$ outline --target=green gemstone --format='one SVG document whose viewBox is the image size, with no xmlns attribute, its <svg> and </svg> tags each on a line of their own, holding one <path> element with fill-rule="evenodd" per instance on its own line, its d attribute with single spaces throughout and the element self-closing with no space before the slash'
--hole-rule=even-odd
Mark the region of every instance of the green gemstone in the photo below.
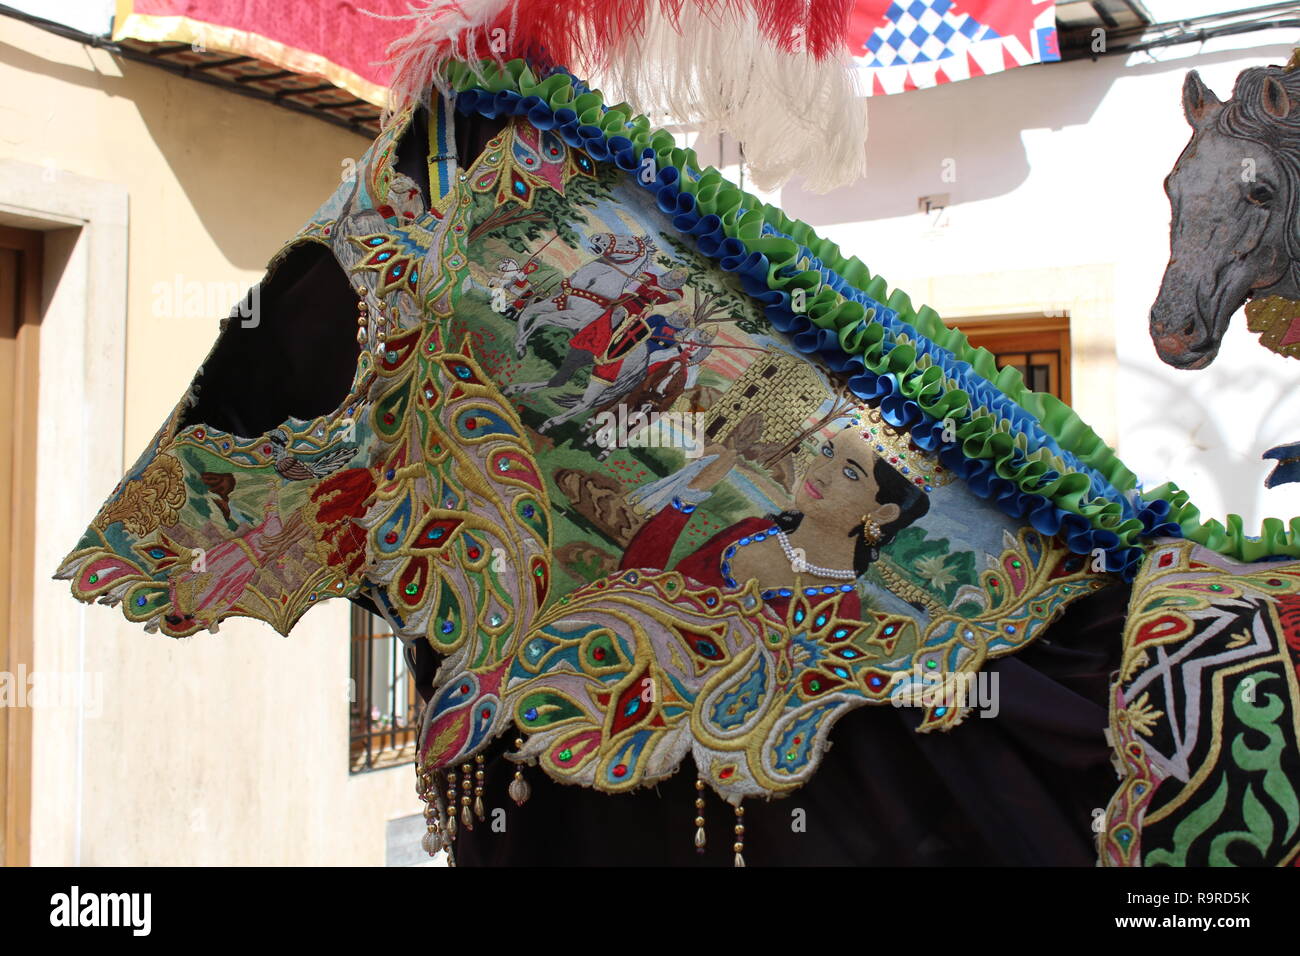
<svg viewBox="0 0 1300 956">
<path fill-rule="evenodd" d="M 433 449 L 435 454 L 441 453 L 442 449 L 441 445 L 435 445 Z"/>
<path fill-rule="evenodd" d="M 89 582 L 94 585 L 100 579 L 97 573 L 90 575 Z"/>
<path fill-rule="evenodd" d="M 534 574 L 539 577 L 543 577 L 543 570 L 540 566 L 534 570 Z"/>
<path fill-rule="evenodd" d="M 1021 561 L 1017 560 L 1012 560 L 1012 568 L 1021 568 Z"/>
<path fill-rule="evenodd" d="M 568 762 L 572 757 L 572 750 L 567 748 L 559 754 L 559 760 Z"/>
<path fill-rule="evenodd" d="M 788 751 L 785 756 L 785 759 L 789 761 L 794 761 L 797 756 L 796 752 L 792 751 Z"/>
<path fill-rule="evenodd" d="M 409 595 L 414 595 L 418 593 L 419 589 L 419 585 L 413 581 L 412 583 L 407 585 L 405 589 L 405 593 Z"/>
<path fill-rule="evenodd" d="M 1210 585 L 1210 589 L 1215 591 L 1219 591 L 1223 590 L 1223 586 L 1216 584 Z"/>
<path fill-rule="evenodd" d="M 819 681 L 812 680 L 809 685 L 811 690 L 815 691 L 819 690 L 821 685 Z"/>
<path fill-rule="evenodd" d="M 926 664 L 927 668 L 932 669 L 936 668 L 938 666 L 936 661 L 932 660 L 928 660 Z"/>
</svg>

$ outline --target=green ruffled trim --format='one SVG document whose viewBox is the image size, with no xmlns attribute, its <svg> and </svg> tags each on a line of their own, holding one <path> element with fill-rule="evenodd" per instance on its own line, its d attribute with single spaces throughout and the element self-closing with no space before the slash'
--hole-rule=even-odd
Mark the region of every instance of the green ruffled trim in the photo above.
<svg viewBox="0 0 1300 956">
<path fill-rule="evenodd" d="M 486 60 L 474 67 L 461 63 L 448 64 L 447 79 L 457 92 L 473 88 L 538 97 L 554 110 L 572 109 L 580 125 L 599 127 L 606 135 L 631 139 L 638 153 L 652 148 L 658 165 L 697 172 L 698 180 L 682 175 L 676 187 L 694 195 L 700 213 L 719 216 L 724 233 L 767 257 L 769 288 L 780 291 L 805 290 L 808 319 L 819 327 L 836 331 L 842 348 L 877 374 L 894 373 L 902 393 L 935 418 L 957 420 L 956 434 L 967 457 L 993 460 L 998 475 L 1070 512 L 1086 517 L 1093 527 L 1117 534 L 1122 546 L 1137 546 L 1144 526 L 1137 518 L 1124 519 L 1122 502 L 1090 496 L 1090 476 L 1070 468 L 1047 448 L 1028 453 L 1026 437 L 1013 431 L 1011 424 L 985 408 L 973 408 L 969 396 L 922 355 L 920 364 L 905 336 L 895 336 L 878 322 L 868 321 L 862 304 L 839 296 L 814 270 L 779 276 L 781 270 L 795 267 L 800 244 L 845 281 L 898 313 L 899 319 L 962 361 L 1040 423 L 1059 446 L 1095 470 L 1121 495 L 1138 487 L 1136 475 L 1076 412 L 1057 397 L 1029 390 L 1016 368 L 998 369 L 993 354 L 972 346 L 962 331 L 947 327 L 931 307 L 915 308 L 902 290 L 889 291 L 887 282 L 854 256 L 844 257 L 836 243 L 817 235 L 809 225 L 741 190 L 713 167 L 702 167 L 693 150 L 679 148 L 669 132 L 652 128 L 649 119 L 622 103 L 607 108 L 599 90 L 576 94 L 570 76 L 561 72 L 539 81 L 523 60 L 514 60 L 502 65 Z M 1185 536 L 1217 552 L 1246 561 L 1277 555 L 1300 556 L 1300 517 L 1292 519 L 1288 532 L 1280 519 L 1265 519 L 1262 538 L 1247 538 L 1239 515 L 1229 514 L 1227 527 L 1213 519 L 1203 524 L 1185 492 L 1168 482 L 1139 496 L 1148 503 L 1162 498 L 1170 503 L 1169 521 L 1179 524 Z M 1017 446 L 1028 455 L 1023 465 L 1014 468 L 1009 457 Z M 793 238 L 761 235 L 765 223 Z M 1039 483 L 1049 469 L 1061 476 L 1044 486 Z M 886 353 L 884 342 L 897 343 Z"/>
</svg>

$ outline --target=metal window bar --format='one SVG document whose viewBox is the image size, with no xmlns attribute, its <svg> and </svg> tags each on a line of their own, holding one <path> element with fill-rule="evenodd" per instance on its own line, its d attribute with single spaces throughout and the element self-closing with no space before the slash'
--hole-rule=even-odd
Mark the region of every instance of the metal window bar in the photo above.
<svg viewBox="0 0 1300 956">
<path fill-rule="evenodd" d="M 351 703 L 349 762 L 351 772 L 356 773 L 386 768 L 410 761 L 414 756 L 418 724 L 418 697 L 413 678 L 405 664 L 402 643 L 383 620 L 354 605 L 351 614 L 351 661 L 352 699 Z"/>
</svg>

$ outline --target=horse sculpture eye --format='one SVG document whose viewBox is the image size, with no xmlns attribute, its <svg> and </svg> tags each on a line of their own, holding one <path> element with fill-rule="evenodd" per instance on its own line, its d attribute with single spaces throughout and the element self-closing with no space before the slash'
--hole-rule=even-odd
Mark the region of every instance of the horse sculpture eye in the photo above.
<svg viewBox="0 0 1300 956">
<path fill-rule="evenodd" d="M 1247 196 L 1248 200 L 1257 205 L 1268 205 L 1272 200 L 1274 195 L 1273 191 L 1269 186 L 1262 184 L 1257 184 L 1250 189 Z"/>
</svg>

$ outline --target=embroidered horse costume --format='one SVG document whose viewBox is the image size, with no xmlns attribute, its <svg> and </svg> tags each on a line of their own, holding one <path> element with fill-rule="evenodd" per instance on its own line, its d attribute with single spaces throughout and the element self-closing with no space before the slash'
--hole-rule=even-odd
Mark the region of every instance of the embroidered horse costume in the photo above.
<svg viewBox="0 0 1300 956">
<path fill-rule="evenodd" d="M 119 604 L 128 618 L 178 638 L 247 615 L 285 632 L 316 603 L 344 596 L 379 614 L 407 644 L 424 698 L 417 763 L 431 852 L 468 838 L 507 760 L 515 801 L 528 799 L 527 764 L 553 780 L 616 796 L 694 777 L 695 848 L 706 848 L 705 794 L 716 794 L 737 814 L 728 852 L 743 861 L 745 802 L 786 796 L 814 780 L 839 722 L 853 711 L 906 707 L 916 731 L 968 732 L 981 672 L 1030 646 L 1081 601 L 1109 609 L 1118 664 L 1118 621 L 1134 578 L 1157 558 L 1199 584 L 1139 581 L 1114 698 L 1116 747 L 1133 768 L 1099 838 L 1103 862 L 1137 863 L 1141 816 L 1170 767 L 1142 756 L 1176 750 L 1186 779 L 1199 754 L 1147 735 L 1171 703 L 1153 702 L 1140 666 L 1198 629 L 1223 580 L 1258 622 L 1252 644 L 1224 649 L 1265 669 L 1279 703 L 1232 711 L 1247 726 L 1292 726 L 1300 709 L 1288 601 L 1300 600 L 1300 564 L 1247 567 L 1212 552 L 1223 540 L 1171 485 L 1145 492 L 1106 445 L 1060 400 L 1027 390 L 1019 376 L 811 230 L 737 188 L 625 104 L 613 104 L 570 73 L 577 15 L 529 2 L 434 8 L 400 50 L 400 91 L 424 97 L 397 108 L 355 172 L 269 263 L 258 324 L 230 319 L 191 387 L 60 568 L 79 600 Z M 807 145 L 772 133 L 756 99 L 740 96 L 729 116 L 771 179 L 804 165 L 825 184 L 860 171 L 861 123 L 839 67 L 844 5 L 815 5 L 813 18 L 790 23 L 775 4 L 736 5 L 740 36 L 795 60 L 773 73 L 792 82 L 768 99 L 841 105 L 849 141 L 812 158 Z M 727 20 L 721 4 L 633 22 L 588 22 L 604 70 L 644 94 L 649 48 L 679 38 L 678 70 L 649 85 L 683 114 L 710 120 L 728 76 L 713 73 L 700 17 Z M 1269 767 L 1263 792 L 1277 807 L 1248 825 L 1259 863 L 1295 859 L 1296 735 L 1279 728 L 1275 748 L 1239 765 Z M 645 48 L 619 61 L 612 36 L 640 36 Z M 495 29 L 509 32 L 513 60 L 489 45 Z"/>
</svg>

